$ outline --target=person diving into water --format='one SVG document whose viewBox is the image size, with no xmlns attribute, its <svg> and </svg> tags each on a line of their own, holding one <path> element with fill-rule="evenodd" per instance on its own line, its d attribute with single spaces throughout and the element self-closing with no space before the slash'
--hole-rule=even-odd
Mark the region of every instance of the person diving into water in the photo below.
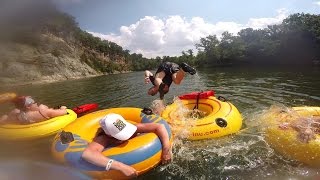
<svg viewBox="0 0 320 180">
<path fill-rule="evenodd" d="M 163 99 L 165 94 L 169 92 L 170 85 L 171 85 L 173 81 L 175 84 L 179 85 L 183 79 L 185 75 L 185 71 L 192 75 L 196 74 L 196 70 L 192 67 L 190 66 L 186 63 L 182 63 L 179 65 L 175 63 L 171 62 L 162 62 L 158 68 L 154 76 L 149 70 L 145 70 L 145 84 L 151 83 L 154 85 L 148 90 L 148 94 L 153 96 L 157 94 L 159 92 L 161 101 Z"/>
</svg>

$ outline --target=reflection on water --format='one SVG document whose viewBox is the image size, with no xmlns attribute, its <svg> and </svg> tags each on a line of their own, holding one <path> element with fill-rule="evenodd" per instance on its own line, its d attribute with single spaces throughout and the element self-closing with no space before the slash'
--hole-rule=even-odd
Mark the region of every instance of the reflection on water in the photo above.
<svg viewBox="0 0 320 180">
<path fill-rule="evenodd" d="M 237 107 L 244 117 L 244 124 L 242 129 L 238 134 L 211 140 L 189 141 L 179 138 L 175 139 L 173 162 L 167 165 L 158 167 L 138 179 L 312 179 L 317 177 L 319 170 L 307 167 L 297 162 L 284 158 L 273 151 L 265 141 L 261 127 L 261 115 L 273 105 L 281 105 L 286 107 L 297 106 L 320 106 L 320 70 L 315 68 L 304 71 L 300 69 L 290 70 L 282 70 L 233 69 L 227 68 L 224 69 L 200 69 L 195 76 L 187 75 L 180 87 L 173 84 L 169 92 L 165 97 L 165 103 L 170 104 L 177 95 L 194 91 L 214 89 L 217 96 L 221 95 L 230 101 Z M 25 95 L 31 95 L 37 100 L 52 107 L 58 105 L 65 105 L 71 107 L 94 102 L 98 103 L 100 109 L 129 106 L 140 107 L 149 107 L 156 97 L 147 96 L 147 89 L 151 87 L 143 83 L 143 72 L 134 72 L 132 73 L 105 76 L 40 85 L 30 85 L 15 87 L 0 87 L 0 92 L 14 92 Z M 5 163 L 9 160 L 21 161 L 44 162 L 55 165 L 49 150 L 52 141 L 52 137 L 36 142 L 23 143 L 19 146 L 9 145 L 2 143 L 0 151 L 0 162 Z M 0 112 L 2 113 L 13 107 L 7 104 L 0 106 Z M 18 168 L 17 174 L 23 174 L 23 170 Z"/>
</svg>

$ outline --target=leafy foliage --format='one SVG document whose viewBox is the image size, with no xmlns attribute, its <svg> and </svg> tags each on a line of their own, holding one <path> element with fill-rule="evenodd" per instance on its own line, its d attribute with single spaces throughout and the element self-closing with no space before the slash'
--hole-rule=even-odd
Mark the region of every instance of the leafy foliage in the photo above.
<svg viewBox="0 0 320 180">
<path fill-rule="evenodd" d="M 300 13 L 291 15 L 282 22 L 282 24 L 269 26 L 264 29 L 256 29 L 249 28 L 241 30 L 236 36 L 228 32 L 224 32 L 220 39 L 215 35 L 211 35 L 201 38 L 199 43 L 194 45 L 198 51 L 196 55 L 192 49 L 182 51 L 181 56 L 172 57 L 166 56 L 147 59 L 141 54 L 132 53 L 113 42 L 101 39 L 79 28 L 78 24 L 73 17 L 56 9 L 56 7 L 48 1 L 40 1 L 34 0 L 34 4 L 27 4 L 31 7 L 25 7 L 18 12 L 10 14 L 7 21 L 0 21 L 3 30 L 0 34 L 0 40 L 5 41 L 11 41 L 28 44 L 34 46 L 41 46 L 39 38 L 42 34 L 52 34 L 61 38 L 71 46 L 82 50 L 80 61 L 87 64 L 96 70 L 105 73 L 113 73 L 117 71 L 132 71 L 150 69 L 155 69 L 162 61 L 170 61 L 178 63 L 185 62 L 193 66 L 212 66 L 241 65 L 254 64 L 258 65 L 273 64 L 301 64 L 312 65 L 319 61 L 320 57 L 320 16 Z M 52 53 L 56 57 L 61 57 L 61 52 L 56 48 Z M 5 6 L 16 0 L 4 0 L 1 5 Z"/>
<path fill-rule="evenodd" d="M 267 64 L 277 65 L 281 64 L 292 65 L 300 65 L 298 64 L 312 65 L 320 59 L 320 15 L 300 14 L 292 14 L 279 25 L 268 26 L 267 28 L 255 30 L 251 28 L 243 29 L 235 36 L 227 32 L 223 33 L 221 40 L 218 40 L 215 35 L 210 35 L 205 38 L 201 38 L 200 43 L 195 45 L 199 51 L 196 60 L 198 65 L 211 65 L 250 64 L 262 65 Z"/>
</svg>

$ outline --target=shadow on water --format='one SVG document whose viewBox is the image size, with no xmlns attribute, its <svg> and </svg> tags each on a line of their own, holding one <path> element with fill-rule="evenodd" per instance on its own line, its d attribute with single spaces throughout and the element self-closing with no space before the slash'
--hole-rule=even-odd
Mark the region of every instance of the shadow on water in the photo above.
<svg viewBox="0 0 320 180">
<path fill-rule="evenodd" d="M 137 179 L 312 179 L 318 176 L 320 170 L 307 167 L 297 162 L 285 158 L 279 155 L 265 142 L 263 133 L 261 129 L 260 116 L 273 105 L 280 105 L 288 107 L 297 106 L 319 106 L 320 102 L 320 69 L 315 68 L 307 70 L 297 69 L 262 69 L 240 68 L 212 68 L 210 69 L 199 69 L 195 76 L 187 75 L 180 86 L 173 84 L 169 92 L 165 97 L 166 103 L 170 103 L 177 95 L 194 91 L 214 89 L 217 96 L 222 95 L 235 105 L 243 115 L 244 121 L 242 130 L 237 134 L 217 139 L 196 141 L 189 141 L 182 138 L 176 138 L 174 144 L 173 163 L 166 165 L 161 165 Z M 147 107 L 158 97 L 147 96 L 146 92 L 150 85 L 145 85 L 143 81 L 143 72 L 134 72 L 132 73 L 104 76 L 46 84 L 30 85 L 14 87 L 0 87 L 0 92 L 15 92 L 19 94 L 30 95 L 39 101 L 52 107 L 58 105 L 66 105 L 70 107 L 93 102 L 98 103 L 100 109 L 129 106 L 138 107 Z M 55 162 L 51 157 L 49 149 L 52 141 L 52 137 L 37 142 L 25 143 L 23 149 L 20 145 L 10 147 L 1 145 L 0 156 L 0 164 L 7 164 L 8 160 L 14 160 L 14 162 L 45 162 L 55 166 Z M 0 113 L 4 113 L 13 106 L 3 103 L 0 107 Z M 17 174 L 23 174 L 24 170 L 18 166 Z"/>
<path fill-rule="evenodd" d="M 31 161 L 20 159 L 15 160 L 9 159 L 11 160 L 4 160 L 0 162 L 0 179 L 4 180 L 19 179 L 41 180 L 45 179 L 50 180 L 62 179 L 75 180 L 88 180 L 91 179 L 87 176 L 80 173 L 73 169 L 67 167 L 59 166 L 61 165 L 50 164 L 46 162 L 35 161 Z"/>
<path fill-rule="evenodd" d="M 64 179 L 77 180 L 75 179 L 87 180 L 92 179 L 75 169 L 70 168 L 63 165 L 56 164 L 51 157 L 50 150 L 50 143 L 53 136 L 47 138 L 36 140 L 19 142 L 15 142 L 1 141 L 0 162 L 0 179 L 4 180 L 19 179 L 37 180 L 48 179 Z"/>
</svg>

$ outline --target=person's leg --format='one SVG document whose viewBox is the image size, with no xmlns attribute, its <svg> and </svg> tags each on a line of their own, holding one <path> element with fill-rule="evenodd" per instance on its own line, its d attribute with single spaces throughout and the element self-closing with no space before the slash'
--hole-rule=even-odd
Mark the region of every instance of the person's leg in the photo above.
<svg viewBox="0 0 320 180">
<path fill-rule="evenodd" d="M 154 95 L 158 93 L 160 85 L 163 84 L 162 80 L 165 75 L 166 74 L 162 71 L 157 73 L 156 74 L 154 78 L 153 84 L 155 85 L 148 90 L 148 94 L 153 96 Z"/>
<path fill-rule="evenodd" d="M 153 73 L 148 70 L 145 70 L 145 77 L 153 76 Z"/>
<path fill-rule="evenodd" d="M 165 79 L 166 73 L 163 71 L 156 73 L 155 78 L 154 84 L 156 88 L 157 86 L 158 90 L 158 91 L 160 95 L 160 99 L 163 99 L 164 97 L 165 91 L 164 93 L 165 83 L 163 81 L 164 77 Z"/>
<path fill-rule="evenodd" d="M 162 83 L 162 79 L 158 77 L 159 78 L 154 78 L 153 85 L 155 85 L 148 90 L 148 94 L 153 96 L 157 94 L 159 90 L 159 88 Z"/>
<path fill-rule="evenodd" d="M 178 66 L 181 66 L 179 67 L 183 69 L 183 71 L 190 73 L 192 75 L 193 75 L 197 72 L 196 71 L 193 67 L 190 66 L 186 63 L 182 63 Z"/>
<path fill-rule="evenodd" d="M 155 79 L 154 83 L 155 81 L 154 85 L 155 84 L 158 88 L 160 85 L 163 81 L 162 80 L 165 76 L 166 75 L 164 71 L 162 71 L 157 73 L 156 72 Z"/>
<path fill-rule="evenodd" d="M 173 74 L 172 75 L 172 79 L 175 84 L 179 85 L 183 79 L 185 75 L 185 73 L 182 69 L 177 72 Z"/>
</svg>

